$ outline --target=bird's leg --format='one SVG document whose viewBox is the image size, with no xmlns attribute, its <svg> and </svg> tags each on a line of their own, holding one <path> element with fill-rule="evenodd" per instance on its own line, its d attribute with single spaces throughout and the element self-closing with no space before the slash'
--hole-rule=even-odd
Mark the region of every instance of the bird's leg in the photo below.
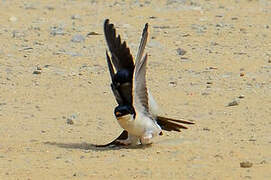
<svg viewBox="0 0 271 180">
<path fill-rule="evenodd" d="M 146 133 L 140 138 L 140 142 L 144 145 L 152 144 L 151 140 L 153 136 L 152 133 L 148 133 L 150 132 Z"/>
</svg>

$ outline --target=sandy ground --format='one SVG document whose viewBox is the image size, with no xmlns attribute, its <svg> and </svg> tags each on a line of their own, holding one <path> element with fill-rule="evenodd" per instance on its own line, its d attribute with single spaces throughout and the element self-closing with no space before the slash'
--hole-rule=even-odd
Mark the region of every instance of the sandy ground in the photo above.
<svg viewBox="0 0 271 180">
<path fill-rule="evenodd" d="M 203 0 L 157 1 L 84 1 L 80 0 L 40 1 L 14 1 L 1 0 L 0 5 L 0 110 L 0 179 L 193 179 L 197 180 L 210 179 L 271 179 L 271 21 L 271 0 L 244 0 L 214 1 Z M 152 146 L 144 148 L 133 148 L 97 149 L 91 145 L 107 143 L 122 131 L 113 115 L 113 108 L 117 105 L 109 86 L 110 81 L 105 59 L 106 46 L 103 34 L 103 20 L 108 17 L 116 26 L 118 31 L 127 42 L 133 54 L 135 55 L 144 23 L 149 22 L 150 36 L 146 50 L 149 54 L 147 78 L 148 85 L 164 113 L 172 117 L 194 119 L 197 124 L 180 133 L 165 132 L 164 136 L 156 138 Z M 187 51 L 184 55 L 179 55 L 177 48 Z M 241 162 L 247 162 L 248 168 L 239 167 Z M 233 106 L 228 106 L 231 101 Z"/>
</svg>

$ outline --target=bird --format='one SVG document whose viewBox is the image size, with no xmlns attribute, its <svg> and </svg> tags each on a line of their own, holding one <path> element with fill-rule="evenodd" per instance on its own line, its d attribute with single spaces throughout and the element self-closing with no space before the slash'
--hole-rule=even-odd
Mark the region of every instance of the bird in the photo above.
<svg viewBox="0 0 271 180">
<path fill-rule="evenodd" d="M 110 23 L 108 18 L 104 22 L 104 33 L 108 48 L 111 54 L 111 58 L 106 49 L 106 59 L 111 79 L 111 89 L 118 104 L 114 110 L 114 114 L 120 126 L 124 129 L 120 135 L 111 142 L 103 145 L 95 145 L 98 147 L 105 147 L 113 145 L 115 146 L 140 145 L 147 145 L 152 144 L 152 138 L 163 134 L 162 130 L 180 132 L 180 129 L 187 129 L 187 127 L 181 124 L 185 124 L 189 125 L 195 123 L 191 121 L 179 120 L 162 116 L 159 115 L 159 108 L 150 91 L 147 87 L 146 80 L 146 72 L 148 55 L 147 53 L 143 56 L 148 36 L 148 23 L 145 24 L 136 57 L 135 63 L 125 40 L 122 43 L 120 35 L 116 36 L 116 30 L 113 24 Z"/>
</svg>

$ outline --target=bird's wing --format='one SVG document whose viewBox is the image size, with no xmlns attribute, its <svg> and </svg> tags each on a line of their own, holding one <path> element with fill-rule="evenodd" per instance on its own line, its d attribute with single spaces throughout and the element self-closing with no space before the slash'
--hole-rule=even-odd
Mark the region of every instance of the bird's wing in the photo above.
<svg viewBox="0 0 271 180">
<path fill-rule="evenodd" d="M 146 23 L 142 33 L 142 35 L 140 43 L 137 54 L 136 58 L 136 62 L 141 60 L 144 52 L 145 47 L 147 42 L 148 34 L 148 23 Z"/>
<path fill-rule="evenodd" d="M 127 46 L 125 41 L 123 42 L 121 42 L 121 38 L 119 34 L 116 38 L 116 31 L 114 25 L 109 23 L 109 19 L 106 19 L 104 23 L 104 32 L 106 41 L 112 56 L 112 61 L 116 70 L 117 71 L 121 69 L 126 69 L 132 72 L 133 72 L 134 66 L 133 58 L 130 52 L 130 50 Z"/>
<path fill-rule="evenodd" d="M 147 115 L 150 115 L 149 111 L 148 102 L 148 94 L 146 84 L 146 73 L 147 57 L 147 53 L 141 61 L 136 61 L 134 73 L 133 84 L 133 105 L 137 113 L 139 111 Z"/>
<path fill-rule="evenodd" d="M 126 42 L 121 42 L 121 39 L 119 35 L 116 38 L 116 31 L 113 24 L 110 24 L 108 18 L 104 23 L 104 32 L 106 41 L 108 46 L 111 53 L 111 60 L 107 52 L 106 54 L 108 66 L 112 82 L 111 87 L 115 97 L 119 105 L 124 104 L 132 104 L 132 81 L 134 69 L 134 65 L 133 58 L 128 47 L 126 46 Z M 146 45 L 148 34 L 148 24 L 146 23 L 142 33 L 142 35 L 136 59 L 138 61 L 140 61 L 142 57 Z M 116 79 L 124 76 L 120 74 L 124 71 L 129 73 L 128 78 L 126 82 L 118 83 Z M 117 72 L 114 72 L 114 67 Z"/>
<path fill-rule="evenodd" d="M 106 19 L 104 23 L 104 31 L 105 37 L 109 50 L 111 54 L 111 60 L 108 53 L 106 54 L 107 58 L 107 62 L 112 82 L 111 84 L 111 88 L 114 94 L 115 98 L 119 105 L 128 104 L 132 104 L 132 78 L 134 67 L 133 57 L 132 56 L 128 47 L 127 48 L 126 41 L 122 42 L 119 34 L 116 38 L 116 31 L 113 24 L 110 24 L 108 19 Z M 124 77 L 126 81 L 125 83 L 118 83 L 118 78 L 122 78 Z M 127 74 L 120 74 L 124 72 Z M 113 72 L 115 68 L 116 72 Z"/>
<path fill-rule="evenodd" d="M 108 68 L 109 70 L 112 83 L 111 84 L 111 88 L 115 97 L 115 98 L 118 103 L 118 104 L 122 104 L 124 103 L 124 99 L 121 95 L 117 87 L 117 85 L 118 84 L 114 83 L 114 76 L 115 74 L 111 59 L 110 58 L 107 51 L 106 50 L 106 55 Z"/>
<path fill-rule="evenodd" d="M 96 147 L 101 147 L 116 146 L 121 146 L 125 145 L 123 144 L 118 140 L 124 140 L 128 139 L 128 132 L 125 130 L 123 130 L 123 131 L 116 139 L 109 143 L 102 145 L 93 145 Z"/>
</svg>

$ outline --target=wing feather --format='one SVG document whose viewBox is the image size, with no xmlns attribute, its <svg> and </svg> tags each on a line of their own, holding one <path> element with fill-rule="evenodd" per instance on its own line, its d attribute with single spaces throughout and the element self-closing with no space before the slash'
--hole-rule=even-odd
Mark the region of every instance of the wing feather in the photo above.
<svg viewBox="0 0 271 180">
<path fill-rule="evenodd" d="M 132 72 L 133 72 L 134 66 L 133 58 L 130 52 L 130 50 L 127 46 L 125 40 L 122 44 L 121 42 L 121 38 L 119 34 L 116 38 L 116 31 L 114 25 L 109 23 L 109 19 L 106 19 L 104 23 L 104 32 L 106 41 L 110 51 L 112 55 L 112 61 L 117 71 L 123 69 L 127 69 Z"/>
<path fill-rule="evenodd" d="M 142 33 L 142 35 L 140 43 L 137 54 L 136 58 L 136 62 L 141 60 L 144 52 L 145 47 L 147 42 L 148 34 L 148 23 L 146 23 Z"/>
<path fill-rule="evenodd" d="M 147 53 L 141 61 L 136 61 L 135 69 L 134 73 L 133 88 L 133 105 L 136 110 L 146 114 L 149 114 L 148 101 L 148 96 L 146 82 L 146 71 L 147 57 Z"/>
</svg>

